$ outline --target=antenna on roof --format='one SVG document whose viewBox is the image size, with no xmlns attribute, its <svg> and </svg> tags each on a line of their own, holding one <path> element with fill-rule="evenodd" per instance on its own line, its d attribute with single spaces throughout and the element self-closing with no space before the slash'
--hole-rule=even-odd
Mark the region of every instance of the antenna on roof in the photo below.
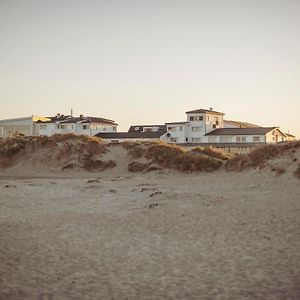
<svg viewBox="0 0 300 300">
<path fill-rule="evenodd" d="M 71 109 L 71 117 L 73 117 L 73 109 Z"/>
</svg>

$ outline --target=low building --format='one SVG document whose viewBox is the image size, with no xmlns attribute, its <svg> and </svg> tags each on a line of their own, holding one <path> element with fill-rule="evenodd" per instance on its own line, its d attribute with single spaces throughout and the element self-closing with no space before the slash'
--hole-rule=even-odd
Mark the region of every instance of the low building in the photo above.
<svg viewBox="0 0 300 300">
<path fill-rule="evenodd" d="M 20 135 L 25 136 L 35 136 L 39 135 L 39 127 L 37 124 L 38 121 L 44 121 L 48 120 L 48 118 L 40 116 L 32 116 L 28 117 L 16 118 L 10 119 L 0 120 L 0 137 L 2 138 L 6 138 Z"/>
<path fill-rule="evenodd" d="M 46 117 L 36 116 L 4 120 L 0 120 L 0 137 L 4 138 L 18 135 L 29 136 L 50 136 L 54 134 L 63 134 L 67 133 L 82 134 L 93 136 L 100 132 L 116 132 L 118 124 L 116 124 L 113 120 L 97 117 L 93 117 L 80 115 L 79 117 L 67 116 L 58 113 L 55 117 Z"/>
<path fill-rule="evenodd" d="M 103 139 L 107 140 L 111 142 L 116 143 L 127 141 L 143 141 L 156 140 L 160 140 L 161 136 L 165 134 L 166 132 L 166 126 L 164 125 L 134 125 L 129 128 L 128 132 L 118 132 L 110 133 L 106 132 L 98 133 L 96 136 Z"/>
<path fill-rule="evenodd" d="M 115 121 L 98 117 L 93 117 L 80 115 L 79 117 L 67 116 L 59 114 L 54 117 L 50 117 L 45 121 L 38 121 L 37 124 L 39 127 L 39 135 L 50 136 L 54 134 L 63 134 L 67 133 L 82 134 L 93 136 L 101 132 L 116 132 L 118 124 L 115 123 Z"/>
</svg>

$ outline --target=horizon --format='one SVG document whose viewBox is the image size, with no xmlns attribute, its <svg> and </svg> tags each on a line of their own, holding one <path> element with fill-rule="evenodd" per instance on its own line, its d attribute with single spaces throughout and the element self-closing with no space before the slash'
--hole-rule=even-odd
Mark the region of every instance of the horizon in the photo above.
<svg viewBox="0 0 300 300">
<path fill-rule="evenodd" d="M 0 5 L 1 44 L 0 73 L 0 98 L 1 108 L 0 119 L 4 119 L 35 115 L 50 116 L 60 113 L 78 115 L 83 114 L 115 120 L 119 125 L 118 131 L 127 131 L 130 125 L 151 123 L 156 124 L 186 120 L 185 111 L 201 108 L 215 110 L 225 113 L 224 119 L 253 123 L 265 127 L 279 126 L 282 131 L 300 137 L 300 124 L 298 115 L 300 111 L 300 59 L 299 55 L 300 45 L 300 2 L 296 0 L 234 1 L 180 1 L 109 1 L 68 1 L 15 1 L 1 0 Z"/>
</svg>

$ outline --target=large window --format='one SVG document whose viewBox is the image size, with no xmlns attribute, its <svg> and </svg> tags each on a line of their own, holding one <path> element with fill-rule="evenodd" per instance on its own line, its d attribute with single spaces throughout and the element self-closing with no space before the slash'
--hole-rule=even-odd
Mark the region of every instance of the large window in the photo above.
<svg viewBox="0 0 300 300">
<path fill-rule="evenodd" d="M 201 131 L 201 127 L 192 127 L 192 132 L 200 132 Z"/>
<path fill-rule="evenodd" d="M 236 142 L 246 142 L 246 137 L 244 136 L 237 136 L 236 138 Z"/>
<path fill-rule="evenodd" d="M 194 143 L 198 143 L 201 142 L 201 138 L 192 138 L 192 142 Z"/>
<path fill-rule="evenodd" d="M 40 125 L 40 130 L 46 130 L 47 129 L 47 125 Z"/>
<path fill-rule="evenodd" d="M 208 137 L 208 142 L 213 143 L 215 143 L 217 140 L 217 138 L 215 137 Z"/>
<path fill-rule="evenodd" d="M 90 126 L 88 125 L 83 125 L 83 130 L 86 130 L 90 128 Z"/>
<path fill-rule="evenodd" d="M 260 137 L 258 136 L 253 136 L 253 142 L 260 142 Z"/>
<path fill-rule="evenodd" d="M 232 142 L 232 137 L 230 137 L 222 136 L 221 138 L 220 136 L 220 141 L 221 143 L 225 143 Z"/>
</svg>

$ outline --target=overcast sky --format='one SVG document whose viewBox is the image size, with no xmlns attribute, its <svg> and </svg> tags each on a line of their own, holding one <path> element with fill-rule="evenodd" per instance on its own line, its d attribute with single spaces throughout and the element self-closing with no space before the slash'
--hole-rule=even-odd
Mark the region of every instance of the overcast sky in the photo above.
<svg viewBox="0 0 300 300">
<path fill-rule="evenodd" d="M 33 115 L 53 115 L 59 112 L 69 114 L 72 107 L 75 115 L 83 114 L 111 118 L 120 124 L 119 130 L 126 130 L 130 124 L 161 123 L 186 120 L 185 111 L 211 107 L 226 114 L 224 118 L 251 122 L 264 126 L 280 126 L 283 130 L 300 135 L 300 0 L 147 0 L 35 0 L 0 0 L 0 119 Z"/>
</svg>

